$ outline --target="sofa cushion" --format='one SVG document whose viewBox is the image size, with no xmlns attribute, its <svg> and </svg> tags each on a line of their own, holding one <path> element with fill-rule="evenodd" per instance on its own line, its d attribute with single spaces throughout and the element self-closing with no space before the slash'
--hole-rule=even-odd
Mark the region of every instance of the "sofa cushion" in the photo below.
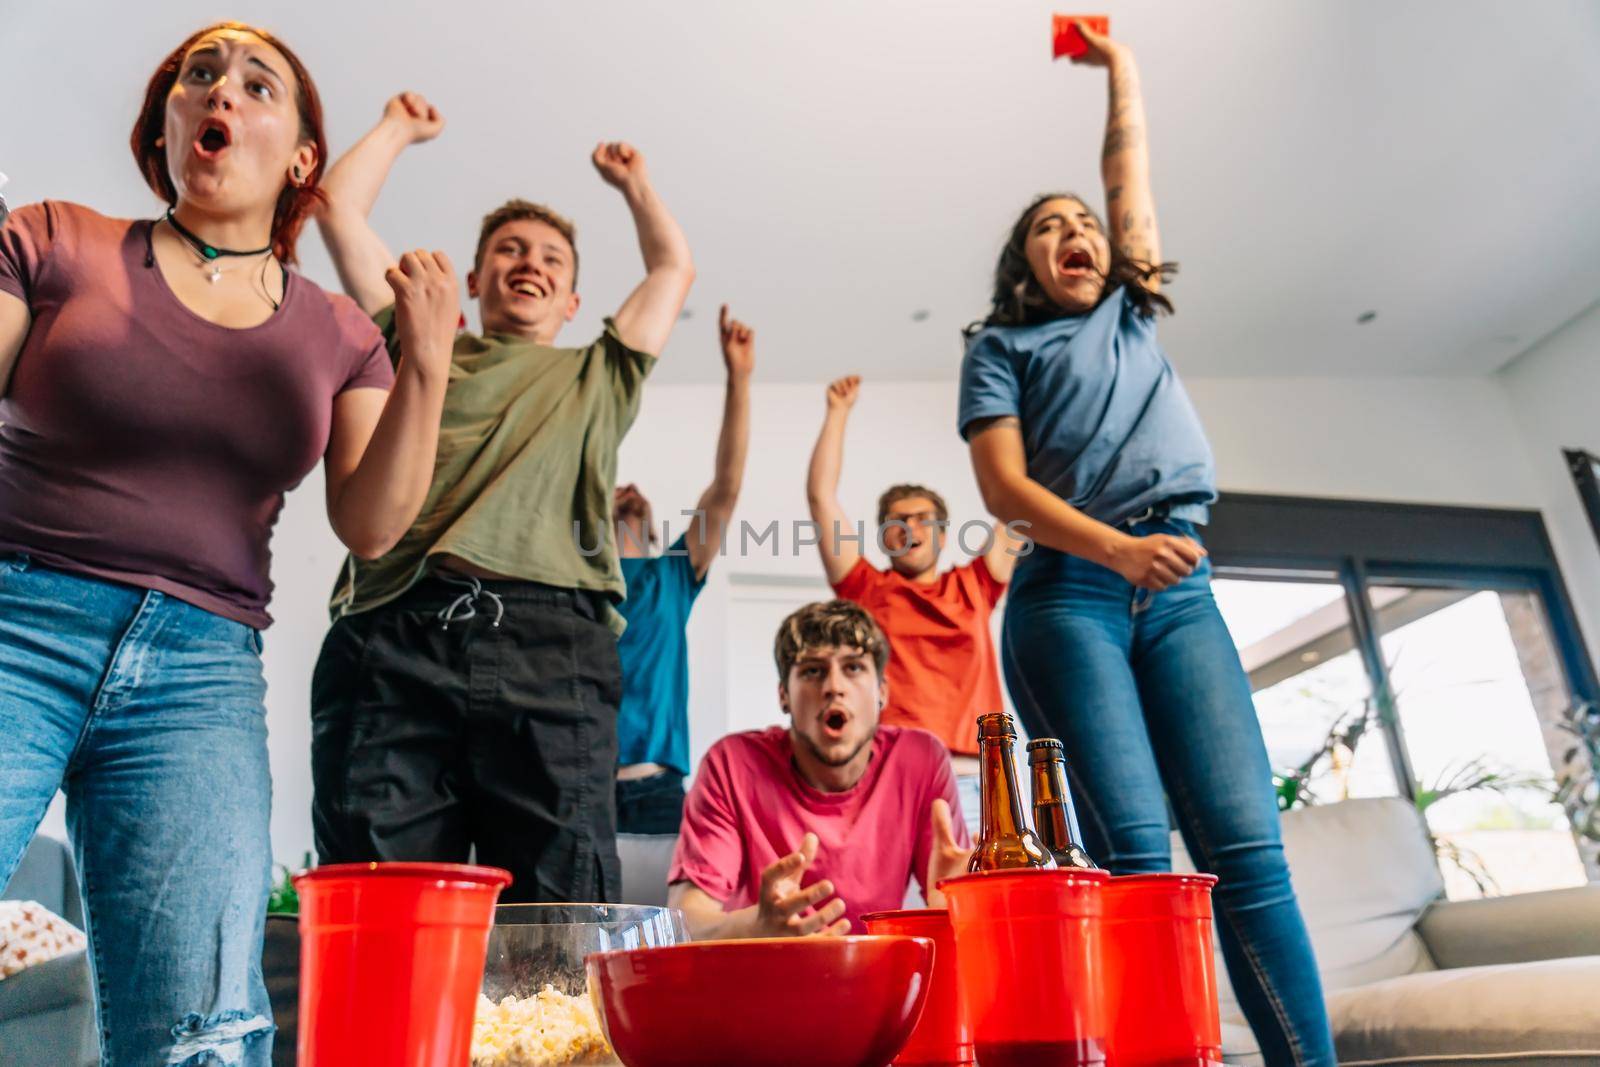
<svg viewBox="0 0 1600 1067">
<path fill-rule="evenodd" d="M 42 835 L 35 835 L 16 870 L 0 895 L 0 899 L 24 899 L 38 902 L 80 929 L 85 925 L 70 849 L 64 842 Z"/>
<path fill-rule="evenodd" d="M 79 950 L 37 964 L 0 982 L 0 1022 L 25 1015 L 52 1011 L 92 1002 L 92 983 L 87 951 Z"/>
<path fill-rule="evenodd" d="M 1408 802 L 1395 798 L 1357 800 L 1293 810 L 1282 816 L 1282 833 L 1293 884 L 1308 927 L 1327 992 L 1435 968 L 1414 925 L 1427 906 L 1442 894 L 1442 881 L 1419 813 Z M 1219 956 L 1223 1015 L 1237 1017 L 1237 1005 Z M 1194 870 L 1178 836 L 1174 834 L 1174 870 Z"/>
<path fill-rule="evenodd" d="M 1533 1067 L 1593 1067 L 1600 1059 L 1600 960 L 1599 956 L 1435 971 L 1399 977 L 1335 993 L 1328 999 L 1342 1067 L 1443 1067 L 1489 1063 Z"/>
</svg>

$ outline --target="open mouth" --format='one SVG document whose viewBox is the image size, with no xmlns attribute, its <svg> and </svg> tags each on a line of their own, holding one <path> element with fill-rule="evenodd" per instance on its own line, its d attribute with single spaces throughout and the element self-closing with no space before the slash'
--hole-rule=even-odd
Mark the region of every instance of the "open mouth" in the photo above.
<svg viewBox="0 0 1600 1067">
<path fill-rule="evenodd" d="M 216 119 L 207 119 L 201 124 L 194 143 L 196 154 L 205 159 L 215 159 L 231 145 L 231 135 L 226 125 Z"/>
<path fill-rule="evenodd" d="M 1093 273 L 1095 269 L 1093 259 L 1088 252 L 1080 249 L 1073 249 L 1061 262 L 1060 271 L 1064 274 L 1078 276 L 1087 276 Z"/>
<path fill-rule="evenodd" d="M 842 710 L 836 709 L 827 713 L 823 719 L 823 725 L 826 732 L 831 736 L 841 736 L 849 722 L 849 715 Z"/>
<path fill-rule="evenodd" d="M 509 286 L 513 295 L 542 299 L 548 295 L 547 291 L 532 280 L 523 278 L 512 281 Z"/>
</svg>

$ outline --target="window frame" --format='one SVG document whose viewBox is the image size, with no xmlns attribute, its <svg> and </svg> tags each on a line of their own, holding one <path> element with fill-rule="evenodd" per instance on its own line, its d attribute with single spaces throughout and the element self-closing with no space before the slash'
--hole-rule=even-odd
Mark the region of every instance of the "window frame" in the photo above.
<svg viewBox="0 0 1600 1067">
<path fill-rule="evenodd" d="M 1381 643 L 1382 633 L 1368 594 L 1374 586 L 1403 585 L 1430 588 L 1531 592 L 1539 597 L 1565 680 L 1574 701 L 1595 701 L 1600 687 L 1540 512 L 1526 510 L 1432 505 L 1226 492 L 1213 507 L 1210 524 L 1201 532 L 1218 578 L 1325 581 L 1334 573 L 1343 587 L 1349 622 L 1380 716 L 1398 787 L 1414 802 L 1419 785 L 1410 760 Z"/>
</svg>

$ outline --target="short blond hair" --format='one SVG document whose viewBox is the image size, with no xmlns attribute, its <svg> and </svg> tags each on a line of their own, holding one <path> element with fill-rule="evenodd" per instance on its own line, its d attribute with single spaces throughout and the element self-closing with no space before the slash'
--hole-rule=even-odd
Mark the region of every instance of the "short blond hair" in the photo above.
<svg viewBox="0 0 1600 1067">
<path fill-rule="evenodd" d="M 780 625 L 774 645 L 774 653 L 781 684 L 787 685 L 790 671 L 801 656 L 810 651 L 825 648 L 857 648 L 871 657 L 881 678 L 889 660 L 889 645 L 883 633 L 869 613 L 859 605 L 847 600 L 835 600 L 808 604 L 788 616 Z"/>
<path fill-rule="evenodd" d="M 568 243 L 573 255 L 573 290 L 576 291 L 578 274 L 578 252 L 576 247 L 575 226 L 571 221 L 544 205 L 518 198 L 510 200 L 485 216 L 482 222 L 474 259 L 474 269 L 481 269 L 482 258 L 490 239 L 497 230 L 509 222 L 527 220 L 542 222 L 557 230 Z"/>
</svg>

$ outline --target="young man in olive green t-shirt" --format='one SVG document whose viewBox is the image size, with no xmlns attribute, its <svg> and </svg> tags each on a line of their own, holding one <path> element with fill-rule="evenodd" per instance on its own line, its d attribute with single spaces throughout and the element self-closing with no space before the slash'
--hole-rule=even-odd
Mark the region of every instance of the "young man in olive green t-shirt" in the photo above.
<svg viewBox="0 0 1600 1067">
<path fill-rule="evenodd" d="M 431 485 L 418 519 L 397 544 L 375 559 L 348 558 L 332 600 L 333 620 L 313 677 L 314 823 L 321 862 L 464 861 L 475 845 L 477 860 L 512 871 L 505 901 L 615 900 L 619 891 L 613 785 L 620 678 L 616 644 L 624 586 L 610 530 L 617 448 L 637 413 L 642 386 L 680 313 L 695 272 L 682 231 L 656 195 L 640 154 L 624 143 L 597 146 L 591 160 L 603 179 L 621 192 L 634 218 L 647 273 L 595 341 L 578 348 L 555 348 L 557 332 L 578 312 L 578 257 L 572 224 L 542 206 L 515 199 L 485 217 L 467 286 L 478 304 L 484 332 L 457 338 Z M 422 97 L 408 93 L 388 101 L 382 121 L 336 163 L 321 186 L 329 199 L 317 220 L 345 289 L 384 329 L 397 360 L 386 274 L 395 263 L 366 219 L 390 168 L 406 146 L 437 137 L 444 122 Z"/>
</svg>

